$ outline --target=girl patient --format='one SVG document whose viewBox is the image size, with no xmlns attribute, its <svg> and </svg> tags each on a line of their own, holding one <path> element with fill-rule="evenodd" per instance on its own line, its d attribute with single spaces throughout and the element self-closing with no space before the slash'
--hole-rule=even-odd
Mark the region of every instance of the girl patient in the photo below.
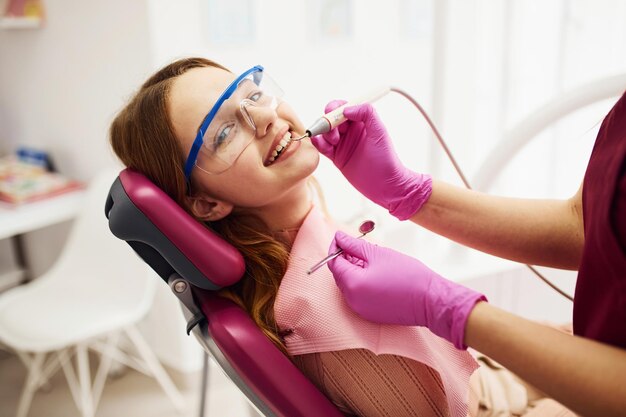
<svg viewBox="0 0 626 417">
<path fill-rule="evenodd" d="M 325 255 L 337 227 L 314 205 L 309 179 L 319 163 L 319 154 L 309 140 L 291 141 L 304 133 L 304 128 L 290 107 L 280 98 L 281 92 L 261 67 L 254 67 L 238 76 L 216 63 L 201 58 L 174 61 L 149 78 L 111 124 L 110 139 L 114 151 L 126 166 L 141 172 L 173 198 L 186 211 L 222 236 L 242 253 L 246 262 L 246 275 L 240 282 L 220 293 L 243 307 L 269 339 L 279 348 L 346 414 L 365 416 L 421 416 L 555 415 L 563 410 L 556 404 L 544 401 L 537 406 L 535 393 L 495 364 L 485 362 L 476 373 L 477 363 L 466 351 L 458 350 L 426 329 L 373 324 L 361 319 L 346 307 L 326 266 L 309 276 L 305 271 Z"/>
</svg>

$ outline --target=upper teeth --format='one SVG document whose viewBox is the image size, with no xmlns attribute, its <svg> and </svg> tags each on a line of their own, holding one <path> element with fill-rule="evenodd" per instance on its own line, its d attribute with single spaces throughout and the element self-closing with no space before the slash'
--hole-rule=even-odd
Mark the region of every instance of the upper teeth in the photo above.
<svg viewBox="0 0 626 417">
<path fill-rule="evenodd" d="M 269 159 L 270 162 L 274 162 L 277 158 L 280 153 L 291 143 L 291 134 L 290 132 L 286 132 L 284 136 L 276 146 L 272 153 L 272 155 Z"/>
</svg>

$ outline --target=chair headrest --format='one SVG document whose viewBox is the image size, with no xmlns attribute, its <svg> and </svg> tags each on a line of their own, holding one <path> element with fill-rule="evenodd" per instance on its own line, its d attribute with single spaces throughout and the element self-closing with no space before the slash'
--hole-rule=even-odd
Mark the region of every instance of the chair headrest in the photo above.
<svg viewBox="0 0 626 417">
<path fill-rule="evenodd" d="M 105 214 L 109 220 L 109 227 L 115 236 L 127 242 L 166 282 L 172 273 L 176 272 L 197 287 L 210 290 L 216 290 L 233 284 L 240 280 L 245 270 L 245 264 L 242 256 L 235 248 L 209 229 L 195 220 L 179 206 L 164 192 L 139 172 L 125 168 L 119 175 L 110 189 L 105 208 Z"/>
</svg>

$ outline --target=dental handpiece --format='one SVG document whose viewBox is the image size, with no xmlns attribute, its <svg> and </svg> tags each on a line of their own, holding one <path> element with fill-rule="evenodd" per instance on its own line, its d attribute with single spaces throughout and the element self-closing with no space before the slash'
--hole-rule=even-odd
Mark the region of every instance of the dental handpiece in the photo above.
<svg viewBox="0 0 626 417">
<path fill-rule="evenodd" d="M 390 92 L 390 87 L 384 87 L 373 91 L 359 99 L 348 102 L 319 118 L 307 129 L 305 135 L 301 136 L 303 137 L 292 139 L 297 141 L 307 137 L 311 137 L 328 132 L 334 128 L 347 120 L 343 113 L 344 109 L 347 107 L 364 103 L 371 103 L 376 101 Z"/>
</svg>

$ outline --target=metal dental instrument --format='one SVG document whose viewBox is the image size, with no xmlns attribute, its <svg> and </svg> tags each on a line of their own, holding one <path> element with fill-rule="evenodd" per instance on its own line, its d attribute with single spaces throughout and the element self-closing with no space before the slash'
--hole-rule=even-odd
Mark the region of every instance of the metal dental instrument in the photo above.
<svg viewBox="0 0 626 417">
<path fill-rule="evenodd" d="M 323 116 L 318 119 L 308 128 L 303 136 L 296 138 L 292 138 L 292 141 L 298 141 L 308 137 L 309 138 L 329 131 L 347 120 L 342 111 L 347 107 L 367 102 L 372 103 L 386 95 L 391 91 L 390 87 L 383 87 L 385 88 L 380 88 L 356 100 L 348 102 Z"/>
<path fill-rule="evenodd" d="M 340 249 L 326 257 L 310 268 L 307 272 L 308 276 L 314 272 L 331 260 L 334 259 L 342 253 L 343 253 L 343 249 Z M 371 220 L 367 220 L 362 222 L 359 227 L 359 232 L 362 234 L 357 238 L 361 238 L 367 234 L 374 230 L 375 222 Z"/>
</svg>

